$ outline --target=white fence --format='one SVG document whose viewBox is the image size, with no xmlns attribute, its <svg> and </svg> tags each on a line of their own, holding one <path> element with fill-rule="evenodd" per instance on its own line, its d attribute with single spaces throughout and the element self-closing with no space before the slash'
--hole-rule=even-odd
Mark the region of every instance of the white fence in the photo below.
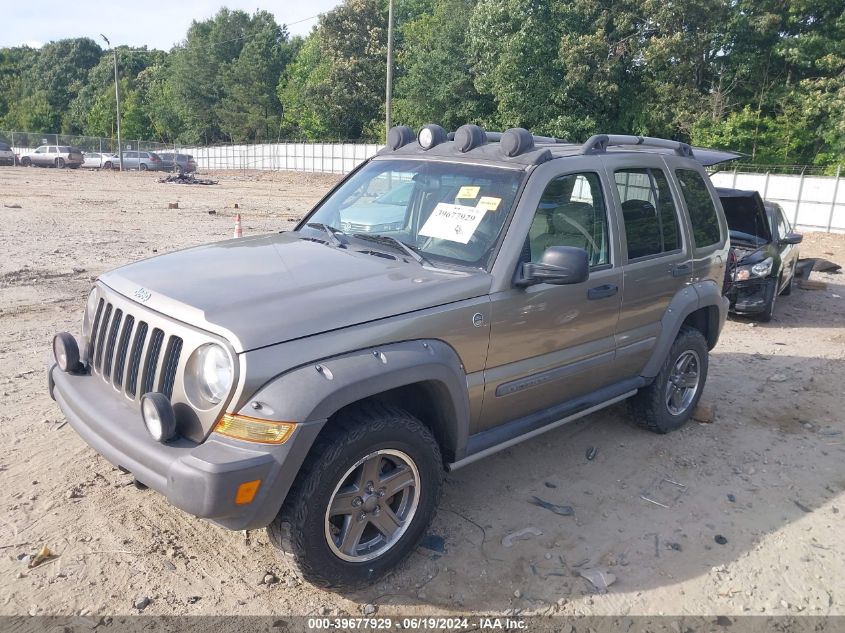
<svg viewBox="0 0 845 633">
<path fill-rule="evenodd" d="M 757 190 L 764 199 L 780 204 L 793 226 L 804 229 L 831 232 L 845 232 L 845 187 L 840 176 L 819 176 L 749 173 L 724 171 L 713 174 L 711 178 L 716 186 L 750 190 Z"/>
<path fill-rule="evenodd" d="M 347 143 L 315 143 L 281 142 L 283 143 L 234 145 L 201 147 L 179 147 L 179 152 L 193 155 L 200 170 L 232 169 L 245 170 L 284 170 L 344 174 L 349 172 L 379 151 L 383 146 L 375 144 Z"/>
</svg>

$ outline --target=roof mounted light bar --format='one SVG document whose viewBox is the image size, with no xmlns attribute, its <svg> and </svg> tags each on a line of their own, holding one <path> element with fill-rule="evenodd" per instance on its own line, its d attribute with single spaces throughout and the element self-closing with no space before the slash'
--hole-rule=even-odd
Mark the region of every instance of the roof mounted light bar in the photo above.
<svg viewBox="0 0 845 633">
<path fill-rule="evenodd" d="M 616 135 L 598 134 L 590 137 L 583 145 L 581 149 L 581 154 L 594 154 L 605 153 L 608 147 L 615 146 L 643 146 L 667 149 L 673 150 L 679 156 L 690 158 L 694 156 L 691 146 L 682 142 L 658 138 L 629 135 Z"/>
</svg>

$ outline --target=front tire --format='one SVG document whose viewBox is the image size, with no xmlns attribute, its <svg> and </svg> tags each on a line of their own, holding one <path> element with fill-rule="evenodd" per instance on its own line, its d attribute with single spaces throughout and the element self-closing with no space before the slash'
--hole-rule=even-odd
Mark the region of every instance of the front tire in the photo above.
<svg viewBox="0 0 845 633">
<path fill-rule="evenodd" d="M 428 428 L 404 410 L 378 403 L 369 403 L 343 411 L 318 438 L 299 474 L 278 516 L 268 528 L 269 539 L 275 546 L 292 557 L 302 576 L 313 584 L 327 589 L 349 591 L 373 583 L 396 567 L 415 547 L 433 518 L 442 488 L 443 468 L 439 446 Z"/>
<path fill-rule="evenodd" d="M 146 164 L 141 163 L 139 169 L 141 171 L 147 171 L 148 168 Z"/>
<path fill-rule="evenodd" d="M 778 295 L 778 283 L 775 279 L 772 283 L 773 287 L 772 294 L 763 311 L 757 315 L 757 318 L 760 322 L 769 323 L 773 318 L 776 302 Z"/>
<path fill-rule="evenodd" d="M 112 168 L 112 164 L 111 162 L 107 162 L 103 164 L 102 168 L 107 170 L 111 170 Z"/>
<path fill-rule="evenodd" d="M 58 169 L 64 169 L 65 167 L 65 163 L 64 159 L 60 158 L 56 158 L 55 161 L 55 167 Z"/>
<path fill-rule="evenodd" d="M 660 371 L 650 386 L 640 390 L 629 402 L 629 412 L 638 425 L 654 432 L 664 434 L 679 428 L 689 420 L 699 401 L 706 381 L 709 362 L 707 342 L 701 332 L 694 328 L 683 326 L 675 340 Z"/>
<path fill-rule="evenodd" d="M 20 165 L 24 167 L 28 167 L 32 166 L 31 158 L 25 157 L 20 160 Z"/>
<path fill-rule="evenodd" d="M 795 277 L 795 271 L 793 268 L 792 274 L 788 283 L 781 293 L 781 296 L 787 296 L 791 295 L 794 281 Z"/>
</svg>

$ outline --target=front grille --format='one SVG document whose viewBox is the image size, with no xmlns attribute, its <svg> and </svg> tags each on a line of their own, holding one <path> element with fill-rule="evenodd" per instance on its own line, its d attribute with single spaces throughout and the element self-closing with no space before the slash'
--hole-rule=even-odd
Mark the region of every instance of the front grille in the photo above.
<svg viewBox="0 0 845 633">
<path fill-rule="evenodd" d="M 183 344 L 182 337 L 166 334 L 162 329 L 155 327 L 150 331 L 148 323 L 114 306 L 108 300 L 100 300 L 91 333 L 89 355 L 92 371 L 134 400 L 151 391 L 160 391 L 168 397 L 172 395 Z"/>
</svg>

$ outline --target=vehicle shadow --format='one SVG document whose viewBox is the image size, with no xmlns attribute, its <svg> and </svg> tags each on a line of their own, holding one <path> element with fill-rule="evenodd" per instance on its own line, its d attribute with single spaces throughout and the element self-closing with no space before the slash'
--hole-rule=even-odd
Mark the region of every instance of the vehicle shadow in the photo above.
<svg viewBox="0 0 845 633">
<path fill-rule="evenodd" d="M 703 398 L 719 405 L 714 423 L 691 422 L 674 434 L 656 435 L 630 425 L 624 403 L 516 446 L 450 474 L 430 536 L 395 573 L 369 589 L 346 596 L 356 601 L 403 607 L 419 604 L 460 611 L 500 612 L 510 609 L 542 611 L 562 600 L 576 600 L 597 591 L 580 573 L 596 567 L 615 576 L 612 593 L 630 593 L 687 581 L 750 554 L 760 542 L 814 512 L 836 512 L 829 505 L 845 491 L 843 420 L 831 417 L 841 404 L 841 385 L 845 377 L 845 361 L 784 355 L 771 358 L 717 350 L 711 356 L 710 378 Z M 535 497 L 553 504 L 573 506 L 573 516 L 562 516 L 532 503 Z M 533 528 L 508 546 L 505 537 Z M 591 448 L 597 451 L 593 459 L 586 457 Z M 785 377 L 772 382 L 773 373 Z"/>
</svg>

